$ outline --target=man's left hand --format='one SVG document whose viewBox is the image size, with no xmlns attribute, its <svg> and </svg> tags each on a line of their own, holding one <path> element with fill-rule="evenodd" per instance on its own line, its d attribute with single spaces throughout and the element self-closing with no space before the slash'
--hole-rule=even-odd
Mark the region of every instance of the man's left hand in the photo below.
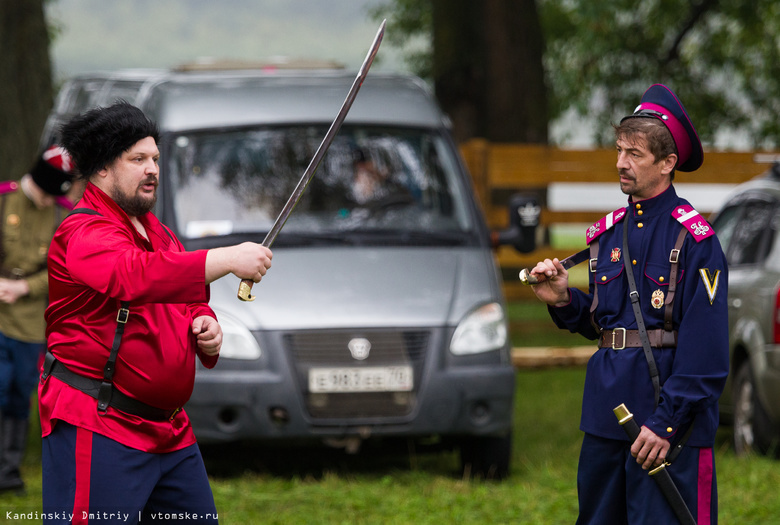
<svg viewBox="0 0 780 525">
<path fill-rule="evenodd" d="M 197 343 L 199 348 L 208 356 L 214 356 L 219 354 L 223 338 L 223 334 L 220 326 L 217 320 L 209 316 L 199 316 L 193 320 L 192 327 L 193 334 L 197 336 Z"/>
<path fill-rule="evenodd" d="M 670 448 L 670 442 L 666 439 L 660 437 L 653 432 L 646 426 L 642 426 L 639 435 L 631 447 L 631 453 L 644 470 L 659 466 L 663 463 Z"/>
</svg>

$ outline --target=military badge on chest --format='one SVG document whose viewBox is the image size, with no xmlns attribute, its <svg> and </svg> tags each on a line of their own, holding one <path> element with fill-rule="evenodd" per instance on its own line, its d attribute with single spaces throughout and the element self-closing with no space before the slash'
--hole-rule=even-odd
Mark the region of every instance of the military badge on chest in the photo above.
<svg viewBox="0 0 780 525">
<path fill-rule="evenodd" d="M 664 303 L 664 292 L 659 289 L 652 293 L 651 300 L 651 304 L 655 309 L 659 309 L 663 307 Z"/>
<path fill-rule="evenodd" d="M 612 262 L 619 262 L 621 259 L 621 249 L 616 247 L 617 248 L 613 248 L 612 252 L 610 257 Z"/>
</svg>

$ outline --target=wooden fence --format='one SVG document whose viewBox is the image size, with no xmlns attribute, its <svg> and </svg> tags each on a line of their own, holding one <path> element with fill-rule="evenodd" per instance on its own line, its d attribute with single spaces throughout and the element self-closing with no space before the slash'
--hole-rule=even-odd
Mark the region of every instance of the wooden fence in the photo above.
<svg viewBox="0 0 780 525">
<path fill-rule="evenodd" d="M 625 197 L 619 191 L 616 166 L 616 152 L 612 149 L 584 150 L 568 150 L 538 145 L 490 143 L 479 138 L 461 144 L 461 153 L 472 176 L 476 193 L 491 229 L 504 229 L 508 222 L 507 203 L 512 194 L 520 192 L 535 194 L 541 207 L 540 232 L 536 250 L 530 254 L 521 254 L 509 247 L 498 248 L 496 255 L 504 277 L 504 286 L 507 297 L 514 299 L 530 296 L 530 289 L 519 284 L 517 277 L 520 269 L 534 264 L 541 258 L 552 256 L 561 258 L 584 246 L 584 229 L 611 211 L 625 205 Z M 704 166 L 692 174 L 677 172 L 674 183 L 678 193 L 689 200 L 702 214 L 709 214 L 734 186 L 763 173 L 770 167 L 775 156 L 750 152 L 705 152 Z M 582 225 L 582 245 L 557 247 L 550 245 L 551 231 L 562 224 Z"/>
</svg>

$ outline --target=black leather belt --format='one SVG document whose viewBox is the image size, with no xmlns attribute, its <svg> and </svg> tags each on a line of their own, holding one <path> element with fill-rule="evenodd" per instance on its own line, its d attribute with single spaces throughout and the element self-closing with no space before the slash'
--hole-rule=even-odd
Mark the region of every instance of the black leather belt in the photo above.
<svg viewBox="0 0 780 525">
<path fill-rule="evenodd" d="M 621 350 L 625 348 L 642 348 L 642 343 L 638 330 L 627 330 L 623 328 L 617 328 L 613 330 L 603 330 L 599 338 L 599 347 Z M 646 330 L 650 342 L 650 346 L 656 348 L 673 348 L 677 346 L 677 331 L 666 331 L 662 329 Z"/>
<path fill-rule="evenodd" d="M 45 380 L 49 375 L 53 376 L 72 387 L 96 399 L 96 401 L 103 381 L 96 379 L 85 377 L 70 370 L 57 360 L 51 353 L 47 351 L 45 358 L 41 381 Z M 127 414 L 138 416 L 149 421 L 158 421 L 173 420 L 182 409 L 168 410 L 152 406 L 130 397 L 113 387 L 108 405 Z"/>
</svg>

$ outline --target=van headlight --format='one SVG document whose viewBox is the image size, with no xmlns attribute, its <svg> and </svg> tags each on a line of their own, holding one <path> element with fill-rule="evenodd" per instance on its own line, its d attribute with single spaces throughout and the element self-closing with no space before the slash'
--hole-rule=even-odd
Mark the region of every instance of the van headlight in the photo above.
<svg viewBox="0 0 780 525">
<path fill-rule="evenodd" d="M 252 360 L 259 359 L 261 355 L 261 349 L 257 341 L 251 332 L 241 323 L 236 319 L 228 314 L 221 312 L 217 312 L 218 319 L 223 333 L 223 340 L 219 355 L 223 358 L 246 360 Z"/>
<path fill-rule="evenodd" d="M 507 329 L 503 309 L 499 303 L 490 303 L 478 308 L 467 315 L 459 324 L 455 331 L 450 344 L 450 351 L 456 355 L 476 354 L 499 349 L 505 345 L 507 340 Z"/>
</svg>

